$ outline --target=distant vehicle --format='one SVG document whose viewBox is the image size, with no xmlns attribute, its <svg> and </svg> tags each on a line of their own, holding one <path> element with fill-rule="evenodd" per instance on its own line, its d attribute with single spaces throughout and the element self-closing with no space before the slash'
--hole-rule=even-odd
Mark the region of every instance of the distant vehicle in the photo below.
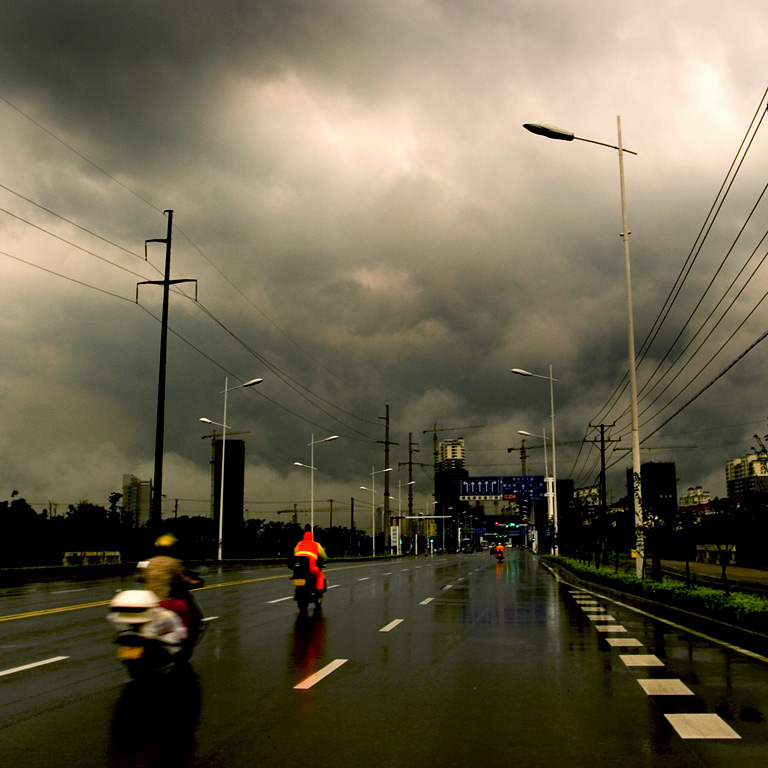
<svg viewBox="0 0 768 768">
<path fill-rule="evenodd" d="M 474 549 L 473 543 L 471 539 L 462 539 L 460 549 L 461 553 L 473 553 Z"/>
</svg>

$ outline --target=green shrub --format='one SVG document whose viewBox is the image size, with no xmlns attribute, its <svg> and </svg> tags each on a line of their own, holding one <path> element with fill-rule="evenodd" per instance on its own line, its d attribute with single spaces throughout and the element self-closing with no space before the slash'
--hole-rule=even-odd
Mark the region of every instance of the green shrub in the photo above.
<svg viewBox="0 0 768 768">
<path fill-rule="evenodd" d="M 724 590 L 698 586 L 688 587 L 685 583 L 666 578 L 659 582 L 623 573 L 615 573 L 612 568 L 596 568 L 565 557 L 543 556 L 542 560 L 559 565 L 582 579 L 623 592 L 636 595 L 750 630 L 768 633 L 768 598 L 734 591 L 727 595 Z"/>
</svg>

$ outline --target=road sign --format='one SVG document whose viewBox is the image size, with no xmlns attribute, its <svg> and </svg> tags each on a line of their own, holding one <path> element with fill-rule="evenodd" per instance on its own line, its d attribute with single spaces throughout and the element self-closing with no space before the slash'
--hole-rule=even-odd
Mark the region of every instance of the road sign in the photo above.
<svg viewBox="0 0 768 768">
<path fill-rule="evenodd" d="M 541 476 L 482 476 L 478 477 L 460 478 L 459 499 L 468 501 L 483 500 L 518 500 L 522 499 L 537 500 L 545 498 L 545 478 Z"/>
</svg>

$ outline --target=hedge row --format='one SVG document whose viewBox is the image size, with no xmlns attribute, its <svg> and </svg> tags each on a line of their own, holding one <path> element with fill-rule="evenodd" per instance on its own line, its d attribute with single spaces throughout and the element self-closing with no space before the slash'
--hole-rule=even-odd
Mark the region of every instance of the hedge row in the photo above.
<svg viewBox="0 0 768 768">
<path fill-rule="evenodd" d="M 699 586 L 688 587 L 682 582 L 665 578 L 660 582 L 615 572 L 609 568 L 596 568 L 566 557 L 542 556 L 543 561 L 555 563 L 568 570 L 581 579 L 603 585 L 619 591 L 636 595 L 749 630 L 768 634 L 768 598 L 734 591 L 728 596 L 723 590 Z"/>
</svg>

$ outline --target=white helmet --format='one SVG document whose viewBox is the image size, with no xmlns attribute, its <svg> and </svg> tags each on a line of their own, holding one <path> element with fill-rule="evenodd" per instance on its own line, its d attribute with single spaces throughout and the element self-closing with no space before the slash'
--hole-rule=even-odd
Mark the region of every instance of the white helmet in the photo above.
<svg viewBox="0 0 768 768">
<path fill-rule="evenodd" d="M 110 603 L 110 611 L 112 616 L 121 623 L 142 623 L 148 620 L 147 612 L 159 607 L 159 600 L 154 592 L 147 590 L 124 590 L 117 593 Z"/>
</svg>

